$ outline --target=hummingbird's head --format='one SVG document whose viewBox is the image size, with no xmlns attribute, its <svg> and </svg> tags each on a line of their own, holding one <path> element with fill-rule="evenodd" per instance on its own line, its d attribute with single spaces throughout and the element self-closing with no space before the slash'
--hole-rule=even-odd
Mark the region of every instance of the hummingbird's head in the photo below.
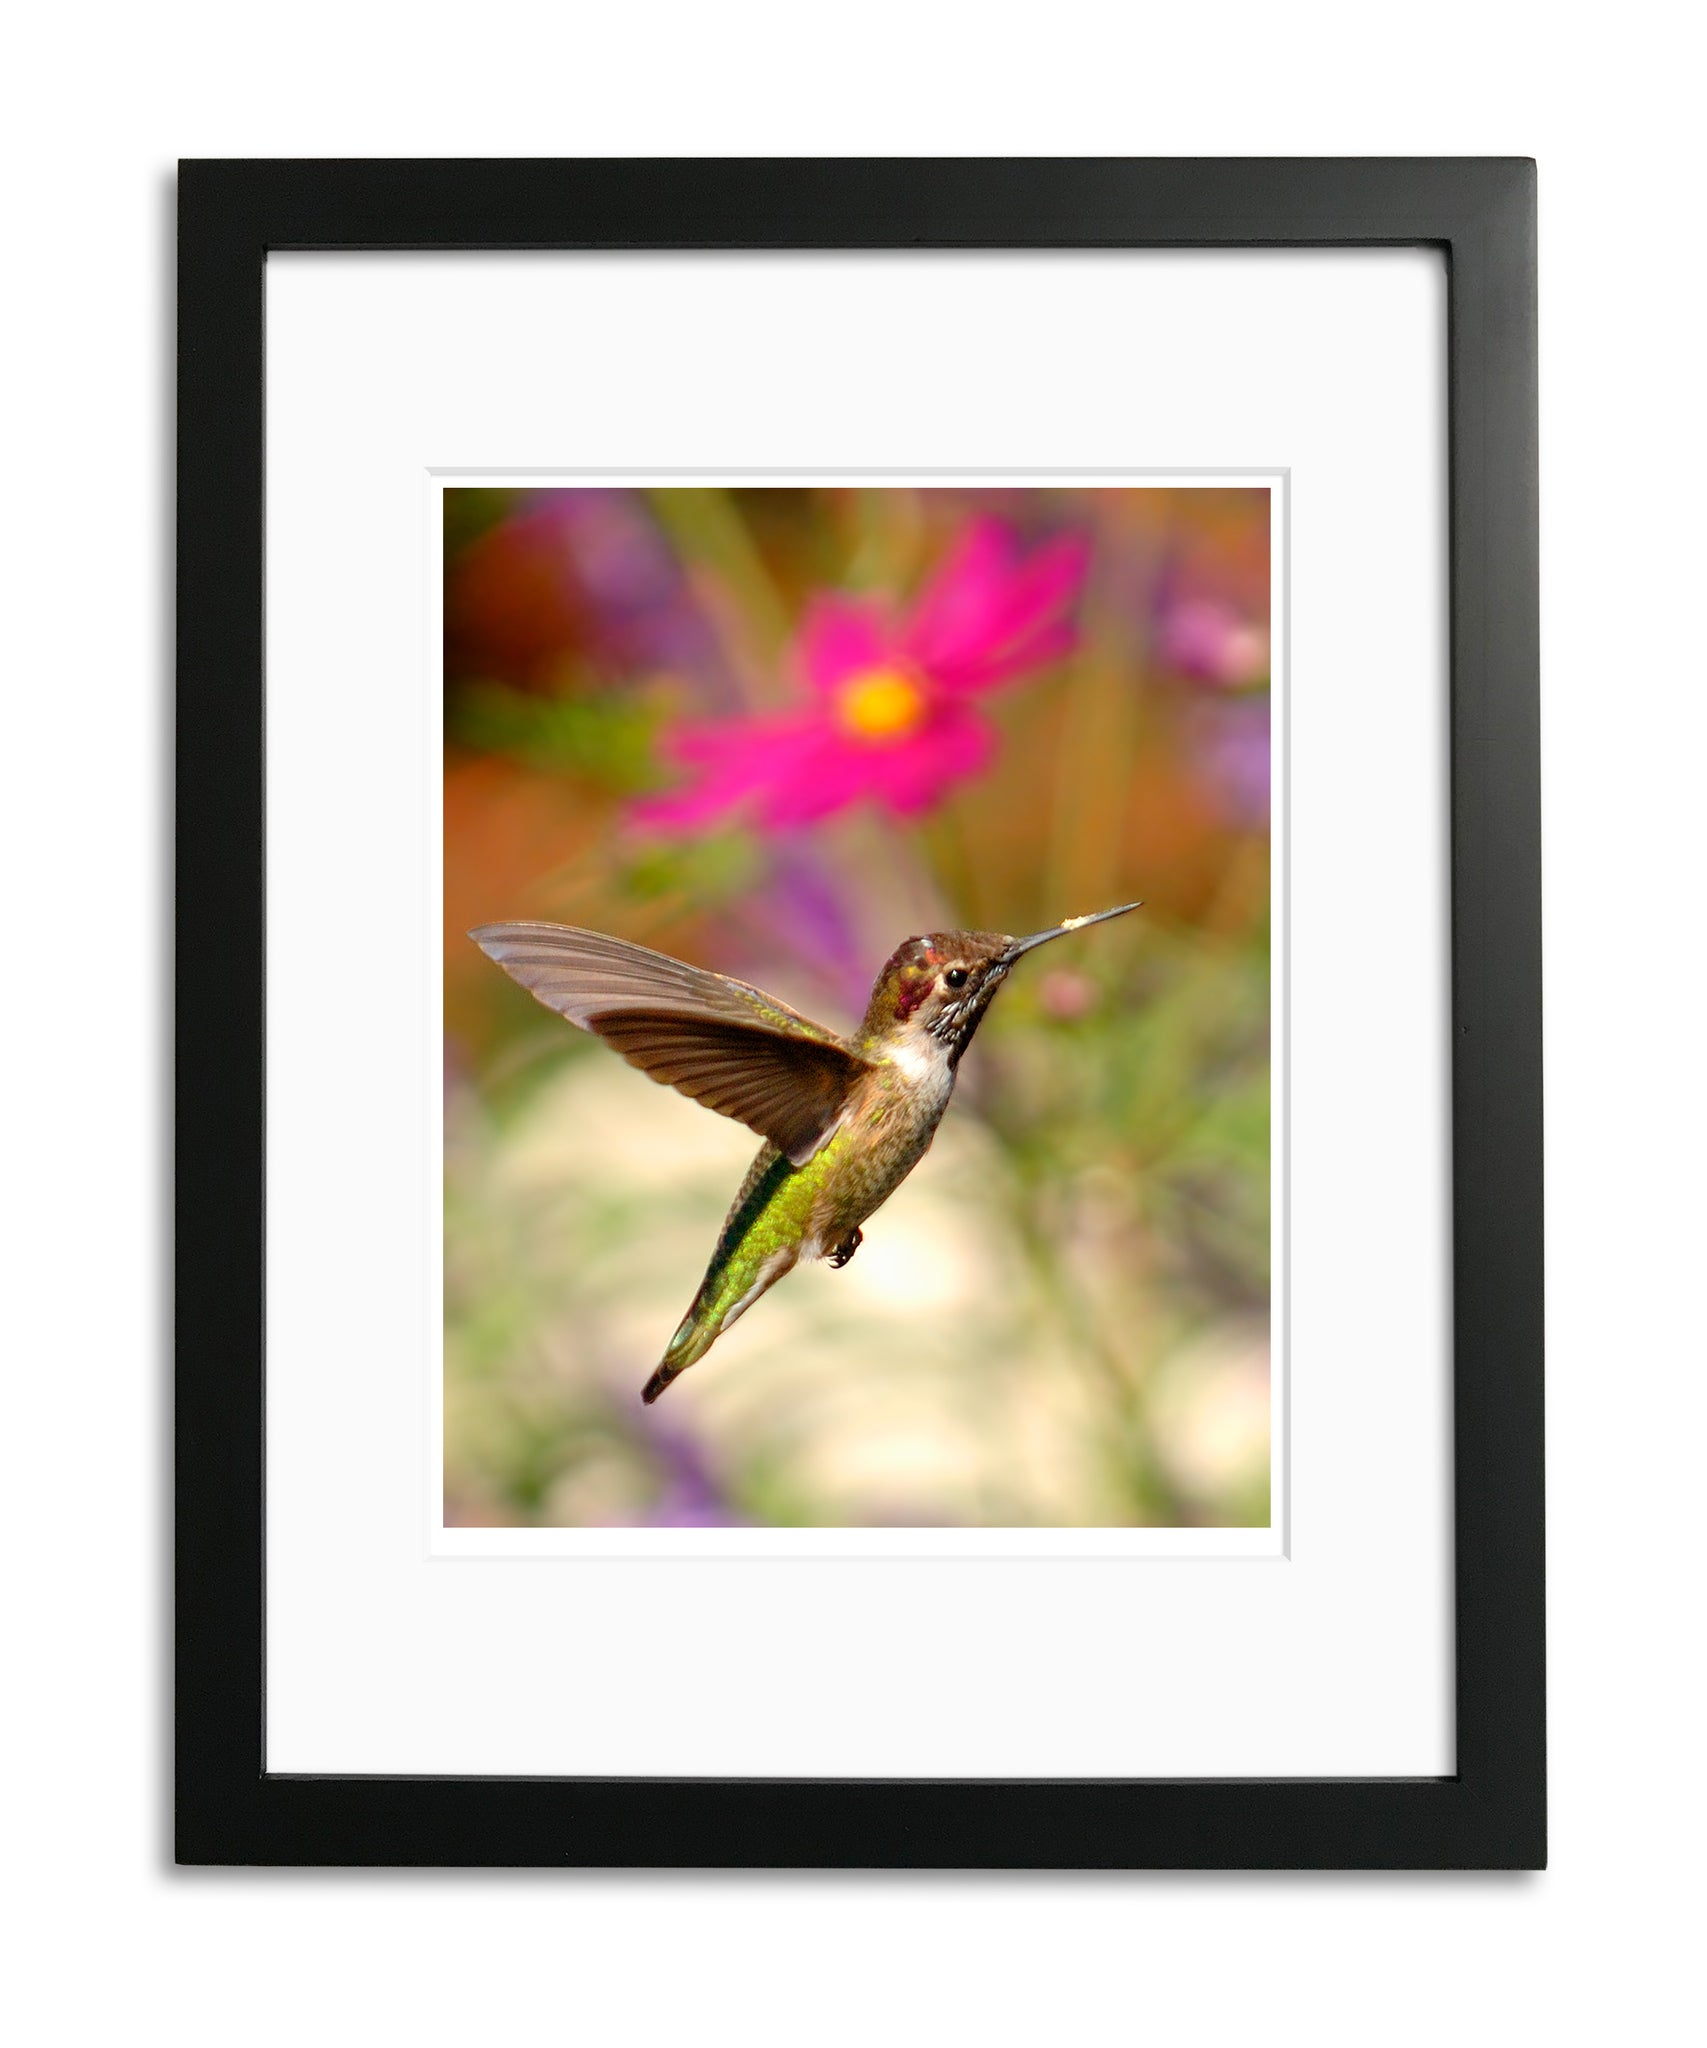
<svg viewBox="0 0 1707 2048">
<path fill-rule="evenodd" d="M 1033 948 L 1085 926 L 1141 907 L 1130 904 L 1066 922 L 1024 938 L 984 931 L 937 932 L 909 938 L 889 957 L 874 985 L 862 1033 L 867 1042 L 914 1044 L 921 1050 L 945 1048 L 950 1066 L 956 1065 L 1015 961 Z"/>
</svg>

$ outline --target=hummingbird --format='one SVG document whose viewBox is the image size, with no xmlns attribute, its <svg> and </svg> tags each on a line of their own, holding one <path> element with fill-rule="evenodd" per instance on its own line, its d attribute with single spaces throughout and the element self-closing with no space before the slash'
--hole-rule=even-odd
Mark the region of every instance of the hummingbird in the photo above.
<svg viewBox="0 0 1707 2048">
<path fill-rule="evenodd" d="M 863 1242 L 862 1226 L 924 1157 L 950 1099 L 961 1058 L 1013 964 L 1042 944 L 1142 907 L 1135 902 L 1073 919 L 1023 938 L 984 931 L 944 931 L 909 937 L 884 962 L 858 1031 L 844 1037 L 746 983 L 600 932 L 539 921 L 481 925 L 468 936 L 545 1006 L 602 1039 L 648 1076 L 747 1126 L 765 1141 L 732 1204 L 698 1291 L 641 1395 L 649 1405 L 765 1293 L 802 1261 L 827 1258 L 834 1269 L 845 1267 Z"/>
</svg>

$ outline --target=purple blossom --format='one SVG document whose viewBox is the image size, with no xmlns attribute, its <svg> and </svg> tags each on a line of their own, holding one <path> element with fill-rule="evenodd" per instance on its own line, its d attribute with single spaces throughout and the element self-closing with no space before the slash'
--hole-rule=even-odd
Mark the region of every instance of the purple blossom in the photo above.
<svg viewBox="0 0 1707 2048">
<path fill-rule="evenodd" d="M 736 1525 L 742 1521 L 725 1498 L 699 1442 L 682 1431 L 663 1426 L 650 1432 L 662 1468 L 660 1488 L 645 1519 L 648 1525 L 658 1527 L 709 1527 Z"/>
<path fill-rule="evenodd" d="M 764 880 L 747 895 L 745 908 L 763 924 L 773 946 L 784 946 L 854 1015 L 862 1014 L 869 991 L 870 963 L 862 947 L 842 889 L 829 865 L 814 851 L 809 832 L 799 831 L 774 834 L 768 843 L 769 870 Z"/>
<path fill-rule="evenodd" d="M 1165 665 L 1184 677 L 1231 690 L 1263 682 L 1269 673 L 1270 649 L 1267 630 L 1225 603 L 1199 597 L 1171 603 L 1161 612 L 1157 632 L 1157 652 Z"/>
<path fill-rule="evenodd" d="M 721 679 L 722 660 L 715 636 L 694 598 L 676 556 L 635 493 L 623 489 L 577 488 L 540 493 L 534 515 L 552 524 L 565 543 L 578 586 L 596 618 L 600 640 L 613 657 L 628 668 L 680 668 Z"/>
<path fill-rule="evenodd" d="M 1205 781 L 1223 814 L 1233 823 L 1247 829 L 1267 828 L 1271 805 L 1272 749 L 1270 706 L 1266 695 L 1203 706 L 1194 724 L 1195 753 Z"/>
</svg>

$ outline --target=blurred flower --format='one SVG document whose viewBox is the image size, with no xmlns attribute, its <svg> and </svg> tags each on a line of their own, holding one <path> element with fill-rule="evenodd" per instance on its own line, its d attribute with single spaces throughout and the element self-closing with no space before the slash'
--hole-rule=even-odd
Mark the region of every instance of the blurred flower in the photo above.
<svg viewBox="0 0 1707 2048">
<path fill-rule="evenodd" d="M 1050 969 L 1043 975 L 1039 988 L 1039 1001 L 1046 1015 L 1058 1022 L 1075 1022 L 1087 1016 L 1096 1005 L 1098 986 L 1087 974 L 1073 969 Z"/>
<path fill-rule="evenodd" d="M 1269 674 L 1270 648 L 1268 632 L 1226 604 L 1210 599 L 1189 599 L 1164 609 L 1158 627 L 1157 650 L 1163 662 L 1182 676 L 1228 688 L 1239 688 L 1262 682 Z"/>
<path fill-rule="evenodd" d="M 447 663 L 455 673 L 497 676 L 529 686 L 552 685 L 566 659 L 580 655 L 622 671 L 689 668 L 715 684 L 723 681 L 721 655 L 678 562 L 637 492 L 609 488 L 578 487 L 539 492 L 462 550 L 448 567 L 445 604 Z"/>
<path fill-rule="evenodd" d="M 1196 734 L 1196 756 L 1220 808 L 1235 824 L 1249 828 L 1267 827 L 1271 802 L 1272 747 L 1269 702 L 1265 696 L 1206 706 Z"/>
<path fill-rule="evenodd" d="M 1087 546 L 1077 535 L 1049 542 L 1023 561 L 1014 534 L 992 520 L 972 525 L 907 616 L 896 618 L 877 602 L 840 595 L 820 597 L 808 609 L 796 653 L 807 700 L 799 710 L 682 727 L 672 738 L 674 755 L 701 773 L 687 788 L 636 806 L 639 821 L 664 829 L 696 827 L 738 808 L 772 832 L 812 822 L 870 797 L 898 816 L 918 815 L 936 804 L 951 785 L 978 773 L 994 753 L 995 731 L 973 702 L 977 695 L 1062 658 L 1075 643 L 1071 612 L 1085 575 Z"/>
<path fill-rule="evenodd" d="M 654 1527 L 693 1527 L 726 1526 L 739 1522 L 714 1477 L 702 1446 L 691 1436 L 678 1429 L 662 1428 L 653 1431 L 654 1444 L 662 1464 L 661 1487 L 645 1519 Z"/>
<path fill-rule="evenodd" d="M 646 506 L 642 493 L 622 489 L 582 488 L 561 495 L 562 534 L 572 549 L 580 583 L 595 611 L 600 645 L 620 667 L 688 670 L 727 683 L 722 654 L 679 560 Z"/>
<path fill-rule="evenodd" d="M 750 978 L 763 979 L 779 948 L 795 963 L 811 972 L 851 1014 L 862 1015 L 870 989 L 871 965 L 850 912 L 843 885 L 805 832 L 779 832 L 769 840 L 769 866 L 763 880 L 747 892 L 744 908 L 770 941 L 771 962 L 753 960 Z"/>
</svg>

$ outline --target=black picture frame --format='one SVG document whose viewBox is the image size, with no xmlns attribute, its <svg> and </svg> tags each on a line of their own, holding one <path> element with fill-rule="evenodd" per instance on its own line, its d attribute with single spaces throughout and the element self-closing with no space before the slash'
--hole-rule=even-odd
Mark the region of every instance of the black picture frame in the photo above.
<svg viewBox="0 0 1707 2048">
<path fill-rule="evenodd" d="M 187 161 L 179 169 L 177 905 L 176 1854 L 182 1864 L 400 1865 L 1539 1868 L 1545 1861 L 1542 1192 L 1535 167 L 1527 160 Z M 1441 1779 L 942 1781 L 296 1776 L 264 1768 L 263 271 L 270 250 L 776 250 L 1435 246 L 1449 268 L 1452 1148 L 1457 1772 Z"/>
</svg>

